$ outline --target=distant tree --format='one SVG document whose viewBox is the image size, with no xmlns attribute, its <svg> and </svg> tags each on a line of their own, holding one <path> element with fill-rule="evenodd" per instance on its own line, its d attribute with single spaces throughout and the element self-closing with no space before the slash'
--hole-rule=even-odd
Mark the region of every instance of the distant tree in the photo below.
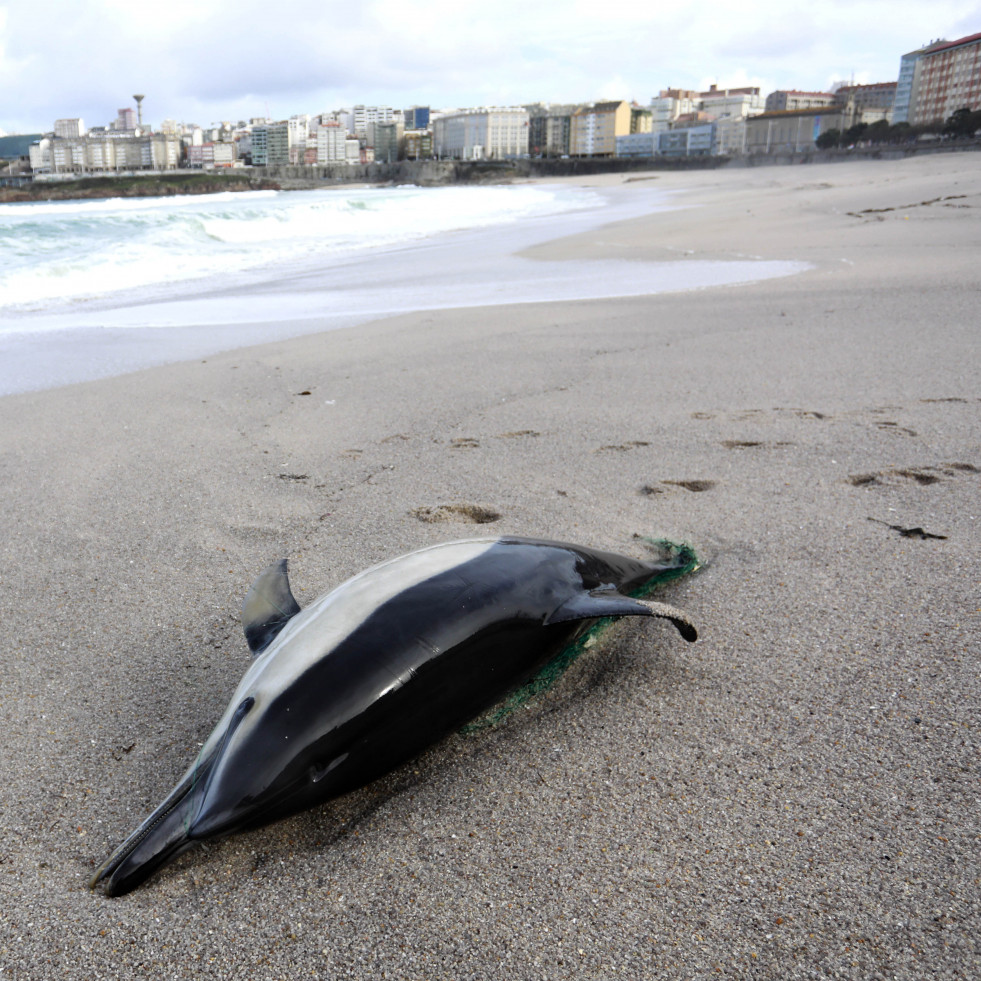
<svg viewBox="0 0 981 981">
<path fill-rule="evenodd" d="M 837 129 L 830 129 L 819 134 L 816 139 L 815 144 L 818 149 L 830 149 L 839 145 L 841 141 L 841 131 Z"/>
<path fill-rule="evenodd" d="M 907 143 L 914 139 L 916 135 L 910 123 L 905 121 L 893 123 L 889 130 L 888 139 L 889 143 Z"/>
<path fill-rule="evenodd" d="M 869 125 L 864 137 L 872 143 L 881 143 L 889 141 L 891 133 L 891 126 L 885 119 L 881 119 Z"/>
<path fill-rule="evenodd" d="M 853 144 L 864 138 L 869 126 L 867 123 L 861 122 L 855 124 L 847 129 L 843 135 L 843 142 L 847 145 Z"/>
<path fill-rule="evenodd" d="M 957 110 L 946 120 L 943 130 L 945 135 L 951 136 L 972 137 L 977 130 L 981 128 L 981 110 L 972 111 L 968 105 Z"/>
</svg>

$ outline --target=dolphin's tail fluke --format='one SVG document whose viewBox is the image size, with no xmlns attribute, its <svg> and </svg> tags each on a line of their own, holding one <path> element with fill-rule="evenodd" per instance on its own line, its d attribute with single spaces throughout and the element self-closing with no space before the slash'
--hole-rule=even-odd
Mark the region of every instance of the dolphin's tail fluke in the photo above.
<svg viewBox="0 0 981 981">
<path fill-rule="evenodd" d="M 111 854 L 95 873 L 89 884 L 92 889 L 101 886 L 107 896 L 120 896 L 136 888 L 162 866 L 195 844 L 188 833 L 200 803 L 200 773 L 196 768 L 185 776 L 161 805 Z"/>
</svg>

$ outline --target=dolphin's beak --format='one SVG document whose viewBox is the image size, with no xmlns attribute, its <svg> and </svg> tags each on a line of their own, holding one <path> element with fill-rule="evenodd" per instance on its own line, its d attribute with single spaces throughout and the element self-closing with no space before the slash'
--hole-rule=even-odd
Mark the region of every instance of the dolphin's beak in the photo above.
<svg viewBox="0 0 981 981">
<path fill-rule="evenodd" d="M 189 771 L 166 799 L 106 860 L 95 873 L 89 884 L 90 890 L 101 886 L 107 896 L 123 895 L 140 885 L 159 868 L 196 843 L 189 834 L 196 814 L 199 809 L 208 774 L 214 762 L 213 756 L 206 766 L 197 765 Z"/>
</svg>

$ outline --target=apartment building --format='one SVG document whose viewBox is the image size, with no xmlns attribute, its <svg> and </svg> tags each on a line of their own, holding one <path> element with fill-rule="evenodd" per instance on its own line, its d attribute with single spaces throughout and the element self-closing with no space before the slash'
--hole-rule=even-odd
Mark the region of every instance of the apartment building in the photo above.
<svg viewBox="0 0 981 981">
<path fill-rule="evenodd" d="M 369 123 L 393 123 L 401 113 L 397 113 L 393 108 L 385 106 L 374 106 L 356 105 L 348 112 L 342 113 L 343 121 L 346 125 L 349 133 L 362 138 L 366 137 Z"/>
<path fill-rule="evenodd" d="M 338 122 L 319 126 L 316 130 L 316 164 L 347 163 L 346 143 L 348 135 L 346 130 Z"/>
<path fill-rule="evenodd" d="M 824 92 L 809 92 L 794 90 L 778 90 L 769 94 L 766 98 L 764 108 L 767 113 L 771 112 L 801 110 L 816 108 L 821 108 L 834 105 L 834 94 Z"/>
<path fill-rule="evenodd" d="M 209 142 L 198 145 L 192 145 L 187 148 L 187 166 L 191 168 L 209 169 L 234 167 L 237 157 L 237 145 L 233 142 Z"/>
<path fill-rule="evenodd" d="M 31 167 L 35 174 L 53 173 L 78 174 L 148 170 L 165 170 L 176 169 L 180 160 L 180 145 L 178 139 L 161 134 L 150 134 L 139 136 L 103 132 L 80 137 L 63 138 L 55 136 L 44 137 L 31 145 L 29 153 Z"/>
<path fill-rule="evenodd" d="M 572 113 L 570 131 L 570 156 L 611 157 L 616 154 L 616 137 L 630 135 L 632 114 L 630 104 L 625 101 L 595 103 L 581 108 Z"/>
<path fill-rule="evenodd" d="M 570 152 L 571 116 L 580 107 L 574 104 L 556 105 L 540 103 L 525 105 L 529 113 L 529 153 L 536 157 L 566 157 Z"/>
<path fill-rule="evenodd" d="M 910 115 L 917 64 L 921 56 L 948 42 L 944 41 L 935 41 L 928 45 L 905 54 L 901 58 L 895 98 L 892 113 L 892 123 L 910 122 Z"/>
<path fill-rule="evenodd" d="M 529 115 L 526 109 L 519 107 L 495 107 L 465 110 L 449 113 L 436 119 L 434 123 L 434 141 L 436 156 L 467 160 L 486 159 L 504 159 L 528 154 Z"/>
<path fill-rule="evenodd" d="M 765 111 L 765 100 L 758 87 L 719 88 L 713 83 L 709 90 L 698 94 L 697 100 L 702 110 L 715 120 L 724 117 L 744 117 Z"/>
<path fill-rule="evenodd" d="M 845 129 L 858 122 L 872 123 L 882 120 L 893 122 L 893 108 L 896 98 L 897 82 L 888 82 L 870 84 L 842 86 L 834 92 L 835 104 L 845 111 Z"/>
<path fill-rule="evenodd" d="M 253 126 L 252 133 L 252 163 L 256 166 L 286 165 L 290 163 L 290 126 L 287 121 Z"/>
<path fill-rule="evenodd" d="M 719 88 L 713 84 L 708 91 L 699 93 L 698 104 L 707 121 L 715 123 L 712 133 L 713 153 L 724 155 L 738 155 L 745 152 L 745 122 L 748 117 L 764 111 L 765 101 L 758 87 Z M 697 148 L 701 150 L 704 134 L 702 130 L 697 141 Z"/>
<path fill-rule="evenodd" d="M 427 129 L 419 129 L 415 130 L 407 130 L 404 134 L 404 153 L 406 158 L 411 160 L 428 159 L 433 156 L 433 132 Z"/>
<path fill-rule="evenodd" d="M 137 112 L 130 107 L 125 107 L 117 110 L 117 117 L 110 127 L 114 130 L 121 132 L 132 132 L 136 130 L 138 125 L 138 121 Z"/>
<path fill-rule="evenodd" d="M 939 123 L 945 120 L 957 110 L 965 107 L 974 110 L 981 108 L 981 32 L 950 42 L 939 42 L 924 50 L 916 60 L 910 101 L 909 122 L 915 125 Z"/>
<path fill-rule="evenodd" d="M 371 122 L 367 124 L 365 140 L 366 145 L 374 149 L 374 160 L 380 162 L 394 162 L 400 159 L 404 129 L 403 116 L 396 113 L 391 122 Z"/>
<path fill-rule="evenodd" d="M 61 138 L 66 139 L 83 137 L 86 133 L 83 120 L 80 118 L 55 119 L 54 126 L 54 136 Z"/>
<path fill-rule="evenodd" d="M 415 130 L 425 131 L 429 128 L 430 122 L 430 108 L 427 106 L 414 106 L 408 109 L 404 109 L 402 113 L 404 128 L 406 131 Z"/>
<path fill-rule="evenodd" d="M 680 118 L 696 111 L 700 97 L 700 93 L 690 90 L 681 90 L 668 88 L 660 91 L 659 95 L 651 101 L 650 107 L 652 116 L 652 133 L 658 133 L 670 129 Z"/>
</svg>

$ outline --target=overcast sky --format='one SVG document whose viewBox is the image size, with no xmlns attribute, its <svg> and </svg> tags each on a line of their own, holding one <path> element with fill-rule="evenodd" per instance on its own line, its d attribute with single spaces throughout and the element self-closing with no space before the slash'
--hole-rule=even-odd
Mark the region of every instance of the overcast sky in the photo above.
<svg viewBox="0 0 981 981">
<path fill-rule="evenodd" d="M 167 0 L 162 5 L 119 0 L 0 0 L 0 129 L 11 133 L 50 131 L 56 118 L 81 116 L 88 126 L 109 123 L 135 92 L 145 93 L 144 119 L 155 126 L 164 118 L 203 124 L 268 115 L 276 119 L 299 113 L 313 114 L 358 103 L 450 107 L 627 98 L 645 104 L 662 88 L 761 86 L 764 94 L 777 88 L 824 90 L 841 78 L 867 82 L 896 80 L 900 55 L 941 36 L 952 40 L 981 30 L 981 0 L 817 0 L 803 5 L 779 0 L 743 0 L 722 3 L 655 0 L 484 0 L 361 0 Z"/>
</svg>

